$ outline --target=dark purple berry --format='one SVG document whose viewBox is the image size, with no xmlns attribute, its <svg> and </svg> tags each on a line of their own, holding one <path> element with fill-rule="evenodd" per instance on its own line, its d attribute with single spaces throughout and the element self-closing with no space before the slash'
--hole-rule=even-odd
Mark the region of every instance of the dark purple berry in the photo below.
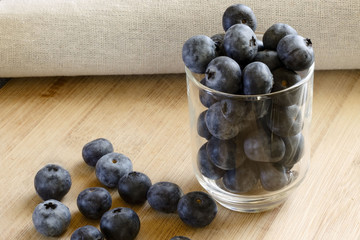
<svg viewBox="0 0 360 240">
<path fill-rule="evenodd" d="M 35 189 L 38 195 L 44 200 L 52 199 L 61 200 L 69 191 L 71 187 L 72 183 L 70 174 L 67 170 L 60 166 L 56 164 L 48 164 L 40 169 L 37 173 L 34 179 L 34 183 Z"/>
</svg>

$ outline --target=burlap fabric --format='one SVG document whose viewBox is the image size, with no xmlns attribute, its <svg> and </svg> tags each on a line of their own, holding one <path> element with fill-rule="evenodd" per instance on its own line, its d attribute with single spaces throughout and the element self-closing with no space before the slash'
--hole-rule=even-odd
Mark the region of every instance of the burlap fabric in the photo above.
<svg viewBox="0 0 360 240">
<path fill-rule="evenodd" d="M 234 1 L 182 0 L 170 1 L 160 0 L 154 1 L 144 0 L 0 0 L 0 77 L 92 75 L 172 73 L 185 72 L 181 56 L 182 45 L 189 37 L 199 34 L 212 35 L 223 31 L 221 21 L 223 12 Z M 255 0 L 240 2 L 252 8 L 258 19 L 258 31 L 263 32 L 275 22 L 284 22 L 294 27 L 299 34 L 312 39 L 316 57 L 316 69 L 349 69 L 360 68 L 360 0 L 350 0 L 327 1 L 319 0 L 288 0 L 268 1 Z"/>
</svg>

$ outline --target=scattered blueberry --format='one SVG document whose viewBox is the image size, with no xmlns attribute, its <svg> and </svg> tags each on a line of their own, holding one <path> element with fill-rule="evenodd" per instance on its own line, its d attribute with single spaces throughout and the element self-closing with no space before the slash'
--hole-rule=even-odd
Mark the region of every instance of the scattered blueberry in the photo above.
<svg viewBox="0 0 360 240">
<path fill-rule="evenodd" d="M 243 73 L 243 90 L 244 94 L 248 95 L 263 94 L 270 93 L 273 86 L 273 76 L 268 66 L 265 64 L 261 62 L 254 62 L 250 63 L 244 68 Z"/>
<path fill-rule="evenodd" d="M 259 164 L 258 164 L 260 172 L 260 181 L 263 188 L 268 191 L 275 191 L 280 189 L 287 185 L 289 182 L 289 178 L 284 167 L 280 165 L 276 165 L 269 163 L 261 163 Z"/>
<path fill-rule="evenodd" d="M 230 191 L 237 193 L 244 193 L 248 192 L 253 189 L 256 185 L 258 181 L 259 177 L 259 172 L 255 162 L 249 161 L 250 160 L 246 161 L 243 164 L 237 168 L 230 170 L 228 170 L 225 174 L 223 178 L 223 183 L 226 188 Z"/>
<path fill-rule="evenodd" d="M 80 212 L 86 217 L 90 219 L 100 219 L 103 214 L 111 208 L 112 203 L 112 199 L 110 194 L 105 188 L 99 187 L 93 187 L 85 189 L 81 192 L 80 193 L 77 198 L 77 205 Z"/>
<path fill-rule="evenodd" d="M 204 143 L 199 150 L 197 155 L 197 159 L 198 167 L 202 175 L 210 179 L 215 180 L 220 179 L 225 173 L 225 171 L 216 166 L 210 159 L 207 152 L 207 144 L 209 143 Z"/>
<path fill-rule="evenodd" d="M 210 106 L 206 113 L 205 118 L 206 125 L 210 133 L 217 138 L 225 140 L 230 139 L 234 137 L 238 134 L 240 130 L 240 126 L 237 124 L 232 123 L 225 118 L 222 112 L 222 105 L 219 101 Z"/>
<path fill-rule="evenodd" d="M 182 58 L 185 65 L 187 67 L 193 72 L 198 73 L 204 73 L 209 62 L 217 56 L 217 47 L 214 41 L 210 37 L 203 35 L 197 35 L 188 39 L 184 44 L 182 50 Z"/>
<path fill-rule="evenodd" d="M 122 154 L 113 152 L 114 153 L 109 153 L 100 158 L 97 163 L 95 170 L 96 176 L 101 183 L 109 188 L 113 188 L 117 187 L 120 178 L 127 173 L 132 172 L 133 168 L 131 160 L 126 156 Z"/>
<path fill-rule="evenodd" d="M 171 240 L 191 240 L 191 239 L 184 236 L 175 236 L 170 239 Z"/>
<path fill-rule="evenodd" d="M 131 240 L 135 239 L 139 232 L 140 228 L 140 220 L 136 212 L 129 208 L 123 207 L 119 207 L 110 210 L 105 213 L 101 218 L 100 223 L 100 230 L 105 236 L 106 240 Z"/>
<path fill-rule="evenodd" d="M 193 191 L 195 192 L 190 192 L 184 195 L 180 200 L 177 207 L 177 211 L 180 218 L 184 223 L 192 227 L 198 228 L 207 226 L 213 221 L 217 213 L 217 206 L 213 198 L 208 194 L 204 192 L 198 191 Z"/>
<path fill-rule="evenodd" d="M 102 240 L 104 239 L 104 235 L 95 227 L 90 225 L 86 225 L 75 230 L 71 236 L 71 239 L 69 240 Z"/>
<path fill-rule="evenodd" d="M 292 35 L 297 35 L 297 31 L 293 28 L 287 24 L 281 23 L 275 23 L 264 32 L 263 38 L 264 48 L 271 50 L 275 50 L 276 51 L 278 43 L 281 39 L 287 35 L 294 34 Z"/>
<path fill-rule="evenodd" d="M 82 150 L 82 156 L 85 162 L 89 165 L 95 167 L 96 164 L 99 159 L 104 155 L 108 153 L 110 153 L 114 151 L 113 146 L 109 140 L 103 138 L 100 138 L 93 140 L 84 145 L 83 149 Z"/>
<path fill-rule="evenodd" d="M 280 161 L 283 157 L 285 153 L 285 145 L 282 139 L 274 134 L 271 134 L 261 129 L 256 129 L 248 134 L 245 138 L 244 143 L 244 149 L 246 156 L 250 159 L 254 161 L 261 162 L 276 162 Z"/>
<path fill-rule="evenodd" d="M 183 195 L 183 191 L 181 189 L 177 184 L 169 182 L 160 182 L 153 184 L 148 191 L 147 195 L 147 199 L 150 206 L 154 209 L 161 212 L 168 213 L 175 213 L 177 209 L 177 206 L 178 202 Z"/>
<path fill-rule="evenodd" d="M 118 183 L 118 190 L 119 194 L 124 201 L 131 204 L 140 204 L 144 203 L 147 199 L 147 193 L 152 184 L 151 180 L 150 179 L 146 174 L 139 172 L 134 171 L 129 173 L 128 173 L 121 177 Z"/>
<path fill-rule="evenodd" d="M 256 36 L 252 29 L 246 25 L 242 24 L 235 24 L 226 31 L 224 39 L 224 47 L 226 54 L 237 62 L 241 66 L 245 65 L 253 60 L 258 51 L 257 40 Z"/>
<path fill-rule="evenodd" d="M 242 87 L 241 76 L 241 71 L 240 67 L 237 62 L 230 58 L 226 56 L 220 56 L 215 58 L 209 63 L 205 72 L 206 86 L 212 89 L 223 92 L 228 93 L 235 93 L 239 91 Z"/>
<path fill-rule="evenodd" d="M 303 37 L 299 35 L 287 35 L 282 38 L 279 42 L 277 46 L 277 50 L 279 58 L 284 65 L 289 69 L 296 71 L 302 71 L 307 69 L 313 64 L 314 60 L 314 54 L 311 40 Z"/>
<path fill-rule="evenodd" d="M 69 208 L 62 203 L 54 199 L 50 199 L 43 202 L 37 205 L 32 215 L 32 220 L 35 227 L 38 232 L 46 236 L 51 237 L 55 237 L 59 236 L 66 231 L 70 223 L 71 219 L 71 214 Z"/>
<path fill-rule="evenodd" d="M 70 189 L 72 184 L 71 177 L 68 171 L 62 167 L 56 164 L 47 164 L 42 168 L 38 171 L 34 179 L 34 183 L 35 189 L 38 195 L 44 200 L 53 199 L 60 200 L 68 193 Z"/>
<path fill-rule="evenodd" d="M 241 4 L 236 4 L 229 6 L 225 11 L 222 20 L 223 28 L 226 32 L 232 25 L 237 24 L 244 24 L 248 26 L 254 31 L 256 30 L 257 24 L 257 20 L 255 15 L 251 8 L 245 5 Z"/>
</svg>

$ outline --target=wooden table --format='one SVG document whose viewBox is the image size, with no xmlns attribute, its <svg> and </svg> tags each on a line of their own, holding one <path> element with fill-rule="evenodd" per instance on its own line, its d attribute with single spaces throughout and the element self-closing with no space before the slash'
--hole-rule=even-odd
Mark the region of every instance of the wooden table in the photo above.
<svg viewBox="0 0 360 240">
<path fill-rule="evenodd" d="M 177 183 L 186 192 L 202 189 L 192 173 L 190 154 L 188 109 L 185 76 L 179 75 L 64 77 L 11 79 L 0 91 L 0 163 L 0 204 L 0 239 L 47 239 L 35 231 L 31 218 L 34 207 L 42 201 L 35 192 L 33 183 L 36 172 L 47 163 L 57 163 L 69 170 L 73 183 L 69 193 L 62 200 L 70 209 L 72 216 L 70 227 L 59 239 L 68 239 L 76 228 L 88 224 L 99 226 L 98 221 L 88 220 L 79 213 L 76 204 L 77 194 L 87 187 L 101 186 L 95 176 L 94 170 L 83 162 L 81 152 L 83 145 L 89 141 L 99 137 L 105 137 L 113 143 L 115 150 L 128 156 L 133 162 L 134 170 L 146 173 L 154 183 L 160 181 L 171 181 Z M 137 239 L 167 240 L 176 235 L 185 235 L 193 240 L 212 239 L 360 239 L 360 71 L 317 71 L 315 75 L 312 130 L 311 166 L 306 179 L 284 204 L 271 211 L 255 214 L 233 212 L 220 206 L 217 217 L 209 226 L 201 229 L 194 229 L 183 224 L 176 214 L 165 214 L 156 212 L 146 203 L 141 206 L 131 206 L 123 201 L 116 190 L 110 190 L 113 198 L 113 207 L 123 206 L 134 208 L 141 220 L 141 229 Z"/>
</svg>

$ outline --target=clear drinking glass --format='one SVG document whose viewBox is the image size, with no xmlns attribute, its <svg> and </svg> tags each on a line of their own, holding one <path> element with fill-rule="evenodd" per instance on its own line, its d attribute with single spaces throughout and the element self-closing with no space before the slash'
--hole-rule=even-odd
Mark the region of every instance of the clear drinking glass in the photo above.
<svg viewBox="0 0 360 240">
<path fill-rule="evenodd" d="M 301 82 L 284 90 L 268 94 L 254 95 L 243 95 L 229 94 L 210 89 L 201 83 L 205 75 L 196 74 L 185 68 L 186 73 L 188 102 L 189 106 L 192 158 L 193 165 L 196 177 L 202 186 L 218 203 L 231 210 L 243 212 L 260 212 L 274 208 L 284 202 L 292 191 L 296 189 L 305 177 L 309 166 L 310 158 L 310 139 L 309 132 L 312 112 L 314 63 L 309 69 L 298 73 L 302 78 Z M 218 128 L 222 128 L 232 136 L 228 139 L 220 139 L 209 132 L 207 123 L 211 125 L 211 121 L 218 121 Z M 227 121 L 226 114 L 237 114 L 237 121 L 233 123 Z M 232 112 L 235 106 L 241 112 Z M 222 114 L 213 114 L 218 111 Z"/>
</svg>

